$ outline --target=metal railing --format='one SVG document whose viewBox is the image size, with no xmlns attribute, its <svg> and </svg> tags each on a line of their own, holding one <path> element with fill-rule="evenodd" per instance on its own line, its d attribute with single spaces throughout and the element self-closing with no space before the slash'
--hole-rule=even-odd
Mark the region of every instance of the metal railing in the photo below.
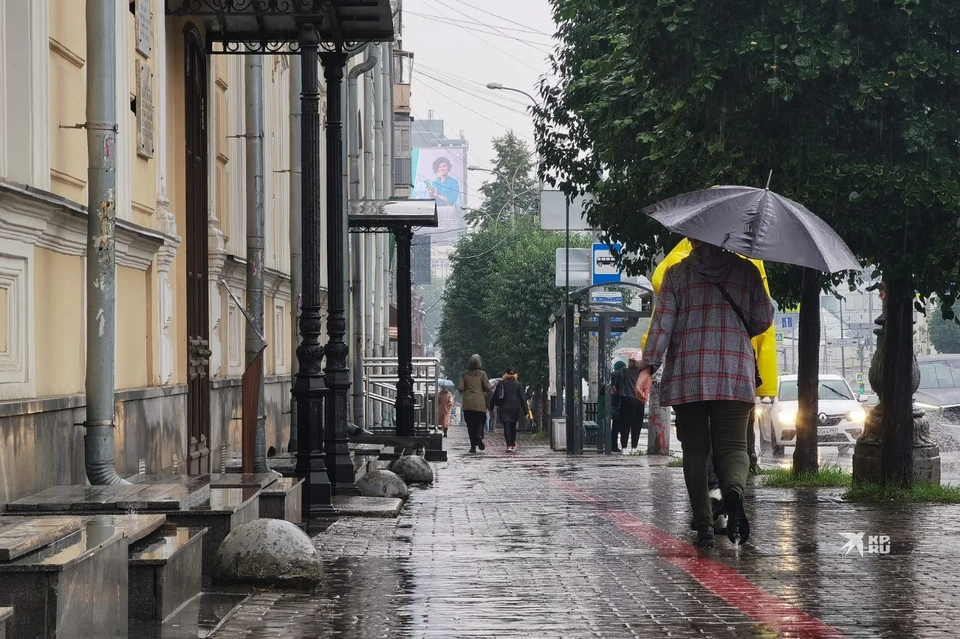
<svg viewBox="0 0 960 639">
<path fill-rule="evenodd" d="M 362 359 L 363 381 L 363 396 L 368 405 L 380 405 L 383 417 L 381 423 L 368 425 L 371 430 L 393 430 L 395 416 L 396 386 L 399 380 L 398 359 L 391 357 L 372 357 Z M 438 399 L 440 372 L 440 359 L 422 357 L 412 359 L 412 373 L 414 384 L 415 410 L 415 431 L 422 433 L 432 430 L 438 426 Z"/>
</svg>

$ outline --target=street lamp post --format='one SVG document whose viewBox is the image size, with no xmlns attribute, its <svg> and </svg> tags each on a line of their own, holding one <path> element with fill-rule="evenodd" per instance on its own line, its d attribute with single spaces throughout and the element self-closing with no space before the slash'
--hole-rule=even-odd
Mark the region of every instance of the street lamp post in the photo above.
<svg viewBox="0 0 960 639">
<path fill-rule="evenodd" d="M 510 199 L 511 219 L 514 224 L 516 220 L 516 196 L 514 184 L 519 167 L 515 168 L 513 178 L 509 180 L 499 169 L 489 169 L 470 164 L 467 168 L 472 171 L 480 171 L 495 174 L 503 180 L 507 187 Z"/>
<path fill-rule="evenodd" d="M 505 86 L 503 84 L 495 82 L 491 82 L 486 85 L 488 89 L 493 90 L 500 90 L 513 92 L 522 94 L 529 98 L 535 106 L 539 102 L 530 94 L 523 90 Z"/>
</svg>

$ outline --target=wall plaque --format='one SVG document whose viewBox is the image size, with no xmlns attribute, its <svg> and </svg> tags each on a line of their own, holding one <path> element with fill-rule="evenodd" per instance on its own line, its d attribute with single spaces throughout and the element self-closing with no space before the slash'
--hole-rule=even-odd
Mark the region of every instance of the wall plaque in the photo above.
<svg viewBox="0 0 960 639">
<path fill-rule="evenodd" d="M 137 144 L 138 156 L 149 159 L 154 157 L 154 106 L 152 92 L 152 85 L 153 75 L 151 67 L 144 62 L 138 60 L 136 70 L 137 91 L 136 96 Z"/>
<path fill-rule="evenodd" d="M 144 56 L 149 58 L 152 54 L 152 25 L 153 19 L 152 4 L 152 0 L 135 0 L 135 14 L 137 30 L 137 43 L 136 50 Z"/>
</svg>

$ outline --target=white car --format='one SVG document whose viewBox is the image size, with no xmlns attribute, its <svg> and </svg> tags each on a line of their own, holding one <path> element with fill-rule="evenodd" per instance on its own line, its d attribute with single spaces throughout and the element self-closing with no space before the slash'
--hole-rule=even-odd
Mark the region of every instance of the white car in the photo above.
<svg viewBox="0 0 960 639">
<path fill-rule="evenodd" d="M 863 432 L 866 412 L 846 380 L 838 375 L 820 374 L 819 382 L 818 446 L 838 446 L 843 450 L 849 449 Z M 766 401 L 757 405 L 757 423 L 761 452 L 772 453 L 776 457 L 784 455 L 784 445 L 795 445 L 798 402 L 797 375 L 780 376 L 779 395 L 770 402 Z"/>
</svg>

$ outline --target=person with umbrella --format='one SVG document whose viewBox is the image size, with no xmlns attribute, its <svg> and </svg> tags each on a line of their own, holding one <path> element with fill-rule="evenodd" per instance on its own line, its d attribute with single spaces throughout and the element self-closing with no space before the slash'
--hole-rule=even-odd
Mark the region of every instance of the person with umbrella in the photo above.
<svg viewBox="0 0 960 639">
<path fill-rule="evenodd" d="M 662 403 L 674 406 L 678 426 L 683 428 L 684 473 L 698 531 L 698 545 L 714 546 L 706 476 L 712 437 L 715 458 L 724 484 L 723 498 L 729 519 L 726 536 L 734 543 L 747 541 L 750 526 L 743 509 L 743 493 L 747 472 L 746 428 L 758 384 L 762 384 L 750 340 L 766 331 L 773 319 L 773 306 L 764 289 L 759 271 L 750 263 L 724 249 L 752 259 L 770 260 L 828 272 L 858 269 L 859 263 L 844 242 L 825 222 L 798 203 L 770 191 L 769 178 L 765 189 L 740 186 L 720 186 L 675 196 L 643 210 L 671 231 L 692 239 L 694 248 L 689 257 L 667 271 L 651 329 L 636 393 L 643 399 L 649 398 L 653 371 L 662 364 L 667 347 L 671 353 L 663 368 Z"/>
<path fill-rule="evenodd" d="M 708 492 L 708 464 L 712 453 L 723 481 L 723 502 L 728 515 L 727 536 L 734 543 L 744 543 L 749 535 L 749 523 L 742 505 L 749 465 L 746 436 L 747 422 L 755 401 L 757 371 L 752 339 L 766 331 L 773 322 L 774 310 L 757 268 L 747 261 L 716 246 L 692 239 L 693 249 L 689 257 L 667 270 L 658 299 L 636 385 L 637 397 L 645 402 L 649 399 L 653 373 L 664 364 L 661 386 L 661 403 L 674 408 L 678 427 L 683 433 L 682 442 L 684 475 L 698 533 L 697 544 L 703 547 L 714 546 L 714 519 Z"/>
</svg>

